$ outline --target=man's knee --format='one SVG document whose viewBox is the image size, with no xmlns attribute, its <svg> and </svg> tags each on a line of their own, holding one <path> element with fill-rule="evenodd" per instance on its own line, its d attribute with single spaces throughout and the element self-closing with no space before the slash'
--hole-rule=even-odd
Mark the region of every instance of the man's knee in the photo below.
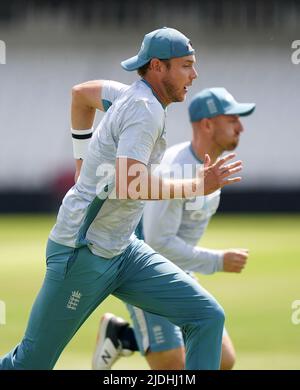
<svg viewBox="0 0 300 390">
<path fill-rule="evenodd" d="M 211 296 L 208 301 L 204 308 L 202 303 L 200 299 L 193 307 L 193 314 L 196 313 L 198 314 L 198 318 L 194 318 L 195 321 L 199 320 L 199 325 L 203 327 L 203 323 L 207 323 L 209 327 L 217 328 L 223 330 L 225 319 L 225 314 L 224 310 L 220 304 Z M 183 326 L 180 323 L 179 326 Z M 185 325 L 185 323 L 182 324 Z"/>
<path fill-rule="evenodd" d="M 151 369 L 154 370 L 183 370 L 185 366 L 185 350 L 183 346 L 178 348 L 165 351 L 154 352 L 150 351 L 146 354 L 146 358 Z"/>
<path fill-rule="evenodd" d="M 209 317 L 214 324 L 222 327 L 223 328 L 225 320 L 225 314 L 224 310 L 220 304 L 216 301 L 215 300 L 212 303 L 211 307 L 210 305 L 210 313 Z"/>
</svg>

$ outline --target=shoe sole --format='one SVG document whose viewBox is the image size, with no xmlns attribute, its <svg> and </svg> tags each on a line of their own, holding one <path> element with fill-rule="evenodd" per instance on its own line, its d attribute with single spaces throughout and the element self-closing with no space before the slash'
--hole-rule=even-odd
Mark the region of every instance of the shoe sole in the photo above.
<svg viewBox="0 0 300 390">
<path fill-rule="evenodd" d="M 95 370 L 101 370 L 98 368 L 96 368 L 96 364 L 100 355 L 101 349 L 101 347 L 104 343 L 107 327 L 109 323 L 110 320 L 114 317 L 115 317 L 113 314 L 107 313 L 102 317 L 98 330 L 98 332 L 96 342 L 96 346 L 92 362 L 92 369 Z"/>
</svg>

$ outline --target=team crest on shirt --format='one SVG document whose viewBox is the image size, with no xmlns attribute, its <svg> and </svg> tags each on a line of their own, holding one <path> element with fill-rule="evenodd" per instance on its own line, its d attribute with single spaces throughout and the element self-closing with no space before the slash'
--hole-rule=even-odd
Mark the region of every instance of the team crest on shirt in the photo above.
<svg viewBox="0 0 300 390">
<path fill-rule="evenodd" d="M 82 295 L 79 291 L 72 291 L 72 292 L 67 305 L 67 308 L 71 310 L 76 310 Z"/>
</svg>

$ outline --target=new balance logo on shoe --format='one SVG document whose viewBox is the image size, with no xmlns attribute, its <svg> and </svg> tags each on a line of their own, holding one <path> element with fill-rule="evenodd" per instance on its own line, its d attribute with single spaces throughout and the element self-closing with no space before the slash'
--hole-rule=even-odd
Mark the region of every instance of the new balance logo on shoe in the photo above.
<svg viewBox="0 0 300 390">
<path fill-rule="evenodd" d="M 117 317 L 110 313 L 106 313 L 102 318 L 99 327 L 97 338 L 95 351 L 93 356 L 92 365 L 93 370 L 109 370 L 118 359 L 122 356 L 128 356 L 134 352 L 127 350 L 123 350 L 119 337 L 120 331 L 128 326 L 128 323 L 121 318 Z"/>
<path fill-rule="evenodd" d="M 109 354 L 108 350 L 105 350 L 103 355 L 101 357 L 105 364 L 108 365 L 109 363 L 109 359 L 113 358 L 112 357 L 110 353 Z"/>
</svg>

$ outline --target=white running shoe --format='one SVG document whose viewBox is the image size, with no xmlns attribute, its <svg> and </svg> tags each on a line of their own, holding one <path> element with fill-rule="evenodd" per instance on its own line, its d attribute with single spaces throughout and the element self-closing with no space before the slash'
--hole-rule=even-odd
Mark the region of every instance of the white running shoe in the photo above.
<svg viewBox="0 0 300 390">
<path fill-rule="evenodd" d="M 120 341 L 118 337 L 120 330 L 125 327 L 130 326 L 123 318 L 117 317 L 110 313 L 106 313 L 101 319 L 99 326 L 97 337 L 95 350 L 92 361 L 92 370 L 110 370 L 113 364 L 122 356 L 129 356 L 134 352 L 127 349 L 123 349 Z"/>
</svg>

